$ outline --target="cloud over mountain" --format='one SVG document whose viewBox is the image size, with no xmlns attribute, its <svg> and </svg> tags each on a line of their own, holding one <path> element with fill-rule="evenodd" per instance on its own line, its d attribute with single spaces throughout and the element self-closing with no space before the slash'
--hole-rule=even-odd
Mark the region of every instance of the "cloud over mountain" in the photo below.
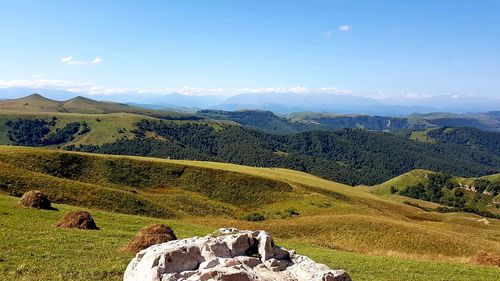
<svg viewBox="0 0 500 281">
<path fill-rule="evenodd" d="M 61 58 L 60 62 L 64 64 L 72 65 L 76 65 L 95 64 L 99 64 L 103 62 L 103 60 L 102 58 L 98 56 L 91 60 L 86 61 L 84 60 L 76 60 L 71 56 L 67 56 L 62 58 Z"/>
</svg>

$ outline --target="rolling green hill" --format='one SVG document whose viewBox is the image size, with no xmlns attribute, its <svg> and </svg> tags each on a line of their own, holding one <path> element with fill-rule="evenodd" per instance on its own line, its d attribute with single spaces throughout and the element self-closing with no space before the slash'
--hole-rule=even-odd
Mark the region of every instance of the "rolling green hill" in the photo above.
<svg viewBox="0 0 500 281">
<path fill-rule="evenodd" d="M 383 183 L 372 188 L 372 192 L 376 194 L 383 195 L 397 194 L 412 198 L 416 198 L 443 204 L 453 208 L 443 209 L 440 211 L 463 211 L 479 213 L 483 211 L 482 215 L 491 216 L 500 215 L 500 205 L 495 198 L 500 192 L 500 174 L 493 175 L 477 178 L 467 178 L 451 176 L 426 170 L 413 170 Z M 486 212 L 492 213 L 490 215 Z"/>
<path fill-rule="evenodd" d="M 88 133 L 80 135 L 75 135 L 74 140 L 64 143 L 65 145 L 72 144 L 90 144 L 99 145 L 107 143 L 112 143 L 125 138 L 132 138 L 136 135 L 132 131 L 136 128 L 136 124 L 142 120 L 152 118 L 147 116 L 128 113 L 92 114 L 70 113 L 54 113 L 24 112 L 0 111 L 0 144 L 14 144 L 9 138 L 8 131 L 11 129 L 5 124 L 9 120 L 14 121 L 20 119 L 27 119 L 32 120 L 37 119 L 50 120 L 54 117 L 58 118 L 56 124 L 50 128 L 52 132 L 59 128 L 64 128 L 67 124 L 75 122 L 85 122 L 89 125 L 90 129 Z"/>
<path fill-rule="evenodd" d="M 389 131 L 397 133 L 405 133 L 424 130 L 430 128 L 434 128 L 450 126 L 459 127 L 471 127 L 489 131 L 500 132 L 500 118 L 493 112 L 463 115 L 444 113 L 437 113 L 417 115 L 413 115 L 402 117 L 393 117 L 377 116 L 354 114 L 343 114 L 308 112 L 294 113 L 284 117 L 276 115 L 269 111 L 255 110 L 228 111 L 218 110 L 200 110 L 197 115 L 217 120 L 228 120 L 246 126 L 272 133 L 283 134 L 297 133 L 318 130 L 337 130 L 347 128 L 361 128 L 374 131 Z"/>
<path fill-rule="evenodd" d="M 500 254 L 500 222 L 490 218 L 487 225 L 478 216 L 462 213 L 438 213 L 401 203 L 403 196 L 380 196 L 372 193 L 370 188 L 355 188 L 316 177 L 309 174 L 285 169 L 251 167 L 217 162 L 191 161 L 67 152 L 52 149 L 0 146 L 0 191 L 16 195 L 31 189 L 39 189 L 47 193 L 52 201 L 91 209 L 101 230 L 87 234 L 83 231 L 58 229 L 51 226 L 66 210 L 75 209 L 67 205 L 55 205 L 61 211 L 38 211 L 17 207 L 15 197 L 0 195 L 0 229 L 10 232 L 0 232 L 0 274 L 10 279 L 56 276 L 62 279 L 119 279 L 131 255 L 119 251 L 139 228 L 153 221 L 169 223 L 181 237 L 204 234 L 223 225 L 245 229 L 265 229 L 283 243 L 330 264 L 342 264 L 362 281 L 376 278 L 396 280 L 440 280 L 444 279 L 466 280 L 472 276 L 480 276 L 485 280 L 493 280 L 499 269 L 463 264 L 472 262 L 479 251 Z M 100 265 L 78 267 L 89 262 L 79 258 L 69 259 L 75 252 L 90 254 L 91 248 L 101 261 Z M 266 220 L 257 222 L 247 221 L 255 213 L 262 215 Z M 34 265 L 29 267 L 23 259 L 29 256 Z M 388 266 L 383 270 L 375 270 L 375 265 Z M 20 222 L 30 220 L 30 227 L 26 227 Z M 70 272 L 69 266 L 80 268 Z M 429 279 L 429 271 L 437 273 Z M 137 217 L 118 213 L 146 216 Z M 424 205 L 424 201 L 411 199 Z M 19 255 L 9 255 L 14 250 Z"/>
<path fill-rule="evenodd" d="M 476 177 L 500 172 L 499 133 L 482 131 L 471 128 L 438 128 L 421 132 L 416 141 L 408 139 L 404 136 L 360 129 L 345 129 L 332 131 L 317 122 L 292 122 L 268 112 L 252 111 L 227 112 L 223 111 L 202 111 L 196 115 L 149 110 L 116 103 L 99 102 L 79 97 L 63 102 L 48 100 L 36 94 L 23 99 L 0 101 L 0 144 L 59 147 L 70 150 L 112 154 L 138 155 L 166 158 L 208 160 L 255 166 L 288 168 L 311 173 L 326 178 L 352 185 L 363 184 L 370 185 L 377 184 L 414 169 L 426 169 L 468 177 Z M 395 126 L 406 121 L 401 119 L 373 118 L 365 116 L 340 116 L 320 114 L 313 118 L 337 118 L 339 126 L 349 126 L 351 118 L 361 118 L 366 126 Z M 277 131 L 288 134 L 279 135 L 272 133 Z M 311 130 L 319 125 L 323 130 Z M 295 130 L 304 131 L 300 133 L 289 133 Z"/>
<path fill-rule="evenodd" d="M 65 112 L 62 106 L 61 102 L 56 101 L 48 99 L 38 94 L 34 94 L 23 98 L 8 100 L 0 100 L 0 110 L 7 110 L 29 112 Z"/>
<path fill-rule="evenodd" d="M 416 169 L 393 178 L 381 184 L 374 186 L 373 191 L 377 194 L 382 195 L 386 195 L 391 194 L 391 187 L 393 186 L 398 188 L 398 190 L 405 190 L 408 186 L 415 185 L 422 183 L 422 184 L 427 183 L 429 175 L 436 173 L 432 171 L 420 169 Z"/>
<path fill-rule="evenodd" d="M 72 113 L 95 114 L 120 113 L 130 113 L 169 119 L 175 118 L 182 119 L 197 119 L 195 116 L 188 114 L 170 111 L 155 110 L 132 106 L 126 104 L 102 101 L 97 101 L 83 97 L 76 97 L 66 101 L 57 101 L 48 99 L 38 94 L 33 94 L 23 98 L 8 100 L 0 100 L 0 111 L 6 111 L 40 113 Z"/>
<path fill-rule="evenodd" d="M 370 185 L 380 183 L 393 177 L 417 168 L 422 168 L 464 176 L 480 176 L 499 172 L 500 156 L 492 152 L 496 145 L 484 142 L 489 148 L 485 150 L 477 145 L 483 143 L 484 138 L 475 138 L 476 146 L 460 143 L 437 142 L 426 143 L 410 140 L 389 133 L 375 132 L 358 129 L 347 129 L 336 131 L 315 131 L 285 135 L 278 135 L 267 133 L 224 121 L 200 120 L 177 120 L 161 121 L 157 118 L 142 115 L 126 113 L 93 114 L 71 113 L 19 113 L 0 111 L 0 142 L 5 144 L 61 147 L 66 149 L 109 154 L 120 154 L 182 159 L 208 160 L 255 166 L 291 168 L 352 185 L 361 184 Z M 488 133 L 494 135 L 499 133 Z"/>
<path fill-rule="evenodd" d="M 288 134 L 306 131 L 325 129 L 321 126 L 303 124 L 295 122 L 291 122 L 286 118 L 277 116 L 270 111 L 248 110 L 234 111 L 212 110 L 200 110 L 197 114 L 204 117 L 217 120 L 222 120 L 235 122 L 235 123 L 254 128 L 270 133 L 284 134 Z"/>
<path fill-rule="evenodd" d="M 94 217 L 101 230 L 95 231 L 74 230 L 58 228 L 51 226 L 67 212 L 80 209 L 71 205 L 54 204 L 59 211 L 41 211 L 17 206 L 18 198 L 0 193 L 0 250 L 0 275 L 4 281 L 17 280 L 122 280 L 124 270 L 134 255 L 122 250 L 142 227 L 152 223 L 161 223 L 171 226 L 179 239 L 195 236 L 202 236 L 214 231 L 216 227 L 197 224 L 193 221 L 164 219 L 128 215 L 91 209 L 87 209 Z M 417 260 L 400 257 L 379 256 L 338 250 L 302 242 L 297 239 L 276 238 L 277 243 L 335 268 L 344 268 L 354 280 L 366 281 L 375 280 L 395 280 L 435 281 L 446 280 L 466 281 L 472 278 L 487 281 L 495 281 L 500 270 L 496 267 L 467 264 L 451 261 Z M 25 226 L 29 221 L 29 227 Z"/>
<path fill-rule="evenodd" d="M 362 115 L 347 115 L 328 113 L 305 112 L 303 113 L 295 113 L 290 115 L 290 121 L 317 125 L 325 127 L 329 129 L 350 128 L 357 128 L 361 127 L 370 130 L 386 130 L 390 131 L 409 130 L 424 130 L 429 128 L 446 127 L 471 127 L 489 131 L 500 132 L 500 119 L 496 112 L 475 113 L 465 114 L 464 115 L 449 113 L 414 114 L 409 116 L 399 117 L 389 117 Z"/>
<path fill-rule="evenodd" d="M 476 176 L 497 173 L 500 166 L 500 155 L 459 144 L 417 142 L 383 132 L 373 132 L 357 129 L 346 129 L 338 131 L 315 131 L 281 136 L 267 133 L 239 126 L 229 125 L 216 128 L 202 124 L 188 123 L 160 122 L 146 120 L 138 123 L 138 137 L 100 146 L 90 146 L 72 147 L 71 149 L 100 153 L 149 156 L 167 158 L 208 160 L 263 167 L 283 167 L 311 173 L 326 178 L 353 185 L 360 184 L 376 184 L 413 169 L 422 168 L 464 176 Z M 147 138 L 148 133 L 163 137 L 164 140 Z"/>
</svg>

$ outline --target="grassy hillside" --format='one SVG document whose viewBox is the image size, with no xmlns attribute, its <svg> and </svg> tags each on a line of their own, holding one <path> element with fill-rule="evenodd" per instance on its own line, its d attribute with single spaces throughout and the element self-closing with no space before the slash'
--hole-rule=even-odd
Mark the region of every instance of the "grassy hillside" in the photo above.
<svg viewBox="0 0 500 281">
<path fill-rule="evenodd" d="M 90 128 L 90 132 L 84 135 L 77 135 L 75 139 L 65 145 L 73 144 L 77 145 L 82 144 L 89 144 L 98 145 L 115 142 L 121 139 L 134 137 L 132 131 L 136 128 L 136 124 L 142 120 L 150 118 L 146 116 L 134 114 L 126 113 L 98 114 L 64 113 L 54 113 L 26 112 L 0 111 L 0 144 L 11 144 L 7 133 L 9 129 L 6 124 L 6 120 L 15 120 L 19 118 L 26 119 L 43 119 L 48 120 L 53 117 L 57 117 L 57 124 L 52 130 L 63 127 L 72 122 L 87 122 Z"/>
<path fill-rule="evenodd" d="M 212 110 L 201 110 L 197 112 L 198 115 L 216 120 L 225 120 L 234 122 L 246 126 L 262 130 L 269 133 L 286 134 L 301 132 L 303 131 L 325 129 L 320 126 L 310 125 L 291 122 L 285 118 L 276 115 L 269 111 L 249 110 L 234 111 Z"/>
<path fill-rule="evenodd" d="M 72 113 L 95 114 L 120 113 L 131 113 L 149 116 L 166 118 L 168 117 L 185 118 L 189 119 L 196 118 L 192 115 L 178 112 L 157 110 L 143 108 L 120 103 L 101 101 L 97 101 L 83 97 L 76 97 L 66 101 L 59 101 L 48 99 L 38 94 L 32 94 L 32 95 L 18 99 L 6 100 L 0 100 L 0 110 L 20 112 L 43 113 Z"/>
<path fill-rule="evenodd" d="M 92 114 L 70 113 L 21 113 L 10 111 L 0 111 L 0 144 L 12 144 L 34 146 L 46 145 L 99 153 L 137 155 L 167 158 L 211 160 L 255 166 L 284 167 L 309 172 L 323 177 L 350 184 L 371 184 L 380 183 L 393 177 L 416 168 L 423 168 L 465 176 L 476 176 L 497 173 L 500 166 L 500 155 L 496 153 L 498 145 L 479 134 L 475 136 L 475 147 L 464 143 L 423 143 L 409 140 L 392 134 L 353 129 L 347 129 L 339 131 L 318 131 L 280 136 L 262 132 L 223 121 L 199 120 L 172 120 L 161 122 L 156 118 L 128 113 Z M 76 132 L 64 133 L 74 124 L 79 127 Z M 41 120 L 47 124 L 26 124 L 31 120 Z M 11 136 L 16 133 L 20 138 L 33 137 L 21 141 Z M 492 140 L 499 133 L 489 133 Z M 50 133 L 37 135 L 43 129 Z M 16 124 L 8 126 L 7 121 Z M 60 137 L 54 138 L 54 134 Z"/>
<path fill-rule="evenodd" d="M 266 229 L 280 239 L 305 243 L 309 247 L 318 246 L 339 250 L 379 256 L 404 257 L 409 259 L 449 261 L 467 263 L 480 251 L 500 253 L 500 221 L 489 219 L 489 225 L 477 220 L 481 217 L 462 213 L 443 213 L 429 212 L 402 203 L 399 196 L 382 197 L 372 193 L 369 188 L 354 188 L 326 180 L 304 173 L 283 169 L 249 167 L 223 163 L 158 159 L 152 158 L 98 155 L 85 153 L 73 153 L 47 149 L 4 146 L 0 148 L 0 189 L 15 195 L 31 189 L 39 189 L 49 194 L 49 198 L 55 202 L 115 212 L 167 218 L 198 225 L 211 229 L 224 226 Z M 265 220 L 260 222 L 246 221 L 247 216 L 256 213 L 264 216 Z"/>
<path fill-rule="evenodd" d="M 390 189 L 393 186 L 397 187 L 399 191 L 400 190 L 405 190 L 408 186 L 415 185 L 421 183 L 427 183 L 429 174 L 435 174 L 435 172 L 427 170 L 420 169 L 416 169 L 393 178 L 381 184 L 374 186 L 373 192 L 380 195 L 386 195 L 391 194 Z"/>
<path fill-rule="evenodd" d="M 0 101 L 0 144 L 61 147 L 71 150 L 110 154 L 139 155 L 166 158 L 205 160 L 227 162 L 252 166 L 281 167 L 312 173 L 319 176 L 352 185 L 360 184 L 373 185 L 414 169 L 427 169 L 469 177 L 498 173 L 500 165 L 498 133 L 485 132 L 469 128 L 452 130 L 455 134 L 448 134 L 449 128 L 436 133 L 432 130 L 412 135 L 417 141 L 406 139 L 404 132 L 398 135 L 357 129 L 345 129 L 337 131 L 328 131 L 328 122 L 338 127 L 360 127 L 377 130 L 405 123 L 402 118 L 363 116 L 342 116 L 322 114 L 299 115 L 324 120 L 320 122 L 299 121 L 294 122 L 265 111 L 201 111 L 198 116 L 161 111 L 153 111 L 117 103 L 101 102 L 79 97 L 63 102 L 48 100 L 38 95 L 33 95 L 22 99 Z M 307 132 L 284 135 L 271 134 L 278 131 L 282 133 L 301 131 Z M 256 127 L 268 133 L 249 128 Z M 319 128 L 323 131 L 309 131 Z M 222 119 L 217 121 L 206 118 Z"/>
<path fill-rule="evenodd" d="M 8 100 L 4 100 L 0 101 L 0 110 L 7 110 L 27 112 L 65 112 L 62 106 L 61 102 L 45 98 L 38 94 L 34 94 L 23 98 Z"/>
<path fill-rule="evenodd" d="M 41 211 L 17 206 L 18 198 L 0 194 L 0 274 L 4 280 L 121 280 L 124 270 L 134 255 L 122 250 L 137 232 L 141 228 L 151 223 L 163 223 L 172 227 L 178 238 L 205 235 L 214 231 L 217 227 L 198 224 L 194 221 L 182 220 L 171 220 L 134 216 L 89 209 L 101 231 L 88 231 L 57 228 L 53 226 L 65 213 L 78 208 L 67 205 L 53 204 L 59 211 Z M 415 260 L 402 257 L 391 257 L 342 251 L 306 242 L 298 238 L 276 238 L 276 243 L 295 250 L 300 254 L 307 255 L 319 262 L 325 263 L 334 268 L 342 268 L 348 271 L 353 280 L 469 280 L 473 279 L 486 280 L 495 280 L 500 272 L 499 268 L 464 264 L 455 262 Z M 250 225 L 254 228 L 262 228 L 262 225 Z"/>
<path fill-rule="evenodd" d="M 347 115 L 328 113 L 305 112 L 303 113 L 295 113 L 290 116 L 290 121 L 295 122 L 313 124 L 329 129 L 350 128 L 362 127 L 369 130 L 399 130 L 403 129 L 416 130 L 421 130 L 429 128 L 444 127 L 448 126 L 457 127 L 472 127 L 484 130 L 498 132 L 500 131 L 500 119 L 495 112 L 490 112 L 475 114 L 464 114 L 464 115 L 449 113 L 414 114 L 406 117 L 389 117 L 362 115 Z"/>
<path fill-rule="evenodd" d="M 158 122 L 147 120 L 139 123 L 137 138 L 99 146 L 91 146 L 76 147 L 75 150 L 109 154 L 118 154 L 218 161 L 252 166 L 283 167 L 308 172 L 322 177 L 349 184 L 374 184 L 383 182 L 393 177 L 417 168 L 427 169 L 467 176 L 476 176 L 497 173 L 500 166 L 500 155 L 461 144 L 437 143 L 423 143 L 410 140 L 392 134 L 355 129 L 345 129 L 338 131 L 316 131 L 287 135 L 275 135 L 239 126 L 229 125 L 216 129 L 201 123 L 188 123 Z M 146 134 L 155 134 L 164 138 L 164 140 L 151 140 Z"/>
<path fill-rule="evenodd" d="M 401 175 L 391 179 L 379 185 L 373 186 L 373 192 L 380 195 L 385 195 L 390 194 L 390 187 L 393 186 L 398 187 L 399 190 L 405 190 L 407 187 L 421 183 L 427 183 L 429 175 L 433 175 L 437 174 L 436 172 L 427 170 L 417 169 Z M 476 178 L 452 177 L 451 181 L 465 185 L 473 185 L 474 180 L 481 179 L 486 179 L 492 182 L 500 182 L 500 173 Z"/>
<path fill-rule="evenodd" d="M 415 170 L 394 178 L 372 188 L 372 192 L 379 195 L 387 195 L 396 194 L 429 201 L 446 205 L 453 208 L 441 208 L 441 211 L 452 211 L 463 210 L 478 213 L 482 211 L 489 212 L 493 216 L 500 214 L 500 205 L 498 201 L 495 197 L 498 197 L 500 184 L 500 174 L 476 178 L 467 178 L 450 176 L 426 170 Z M 420 205 L 429 209 L 435 209 L 440 206 L 429 204 L 420 204 L 411 200 L 406 199 L 405 201 Z M 486 212 L 482 215 L 488 215 Z"/>
<path fill-rule="evenodd" d="M 48 193 L 55 202 L 67 203 L 133 214 L 143 214 L 152 216 L 175 217 L 186 215 L 211 215 L 237 217 L 245 212 L 291 197 L 292 187 L 287 183 L 257 176 L 222 170 L 165 162 L 138 159 L 129 157 L 110 157 L 77 153 L 71 153 L 52 150 L 2 146 L 0 150 L 0 189 L 16 194 L 35 188 Z"/>
<path fill-rule="evenodd" d="M 487 179 L 491 181 L 498 182 L 500 182 L 500 174 L 496 174 L 492 175 L 481 177 Z"/>
</svg>

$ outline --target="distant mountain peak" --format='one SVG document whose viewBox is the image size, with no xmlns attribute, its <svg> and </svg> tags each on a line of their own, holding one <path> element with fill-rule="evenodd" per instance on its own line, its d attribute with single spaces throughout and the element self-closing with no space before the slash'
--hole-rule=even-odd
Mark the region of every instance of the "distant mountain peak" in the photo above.
<svg viewBox="0 0 500 281">
<path fill-rule="evenodd" d="M 65 103 L 70 102 L 77 102 L 94 103 L 98 103 L 100 102 L 86 97 L 81 96 L 77 96 L 75 97 L 70 99 L 66 101 L 65 102 Z"/>
<path fill-rule="evenodd" d="M 34 93 L 30 95 L 22 98 L 20 98 L 20 100 L 23 99 L 33 99 L 38 100 L 53 101 L 53 100 L 47 98 L 37 93 Z"/>
<path fill-rule="evenodd" d="M 28 96 L 25 97 L 27 98 L 46 98 L 41 95 L 37 93 L 34 93 Z"/>
</svg>

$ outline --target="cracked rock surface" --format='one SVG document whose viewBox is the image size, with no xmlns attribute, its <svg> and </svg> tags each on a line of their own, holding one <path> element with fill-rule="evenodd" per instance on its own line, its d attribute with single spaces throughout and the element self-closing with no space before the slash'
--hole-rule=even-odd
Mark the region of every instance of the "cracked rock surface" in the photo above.
<svg viewBox="0 0 500 281">
<path fill-rule="evenodd" d="M 141 280 L 169 281 L 178 280 L 199 280 L 206 281 L 210 280 L 233 281 L 286 281 L 350 281 L 348 274 L 342 270 L 332 270 L 326 265 L 317 263 L 305 256 L 298 255 L 293 251 L 287 250 L 274 244 L 272 237 L 266 231 L 256 231 L 240 230 L 229 228 L 223 228 L 213 234 L 202 237 L 195 237 L 154 245 L 137 253 L 136 257 L 129 263 L 124 275 L 124 281 Z"/>
</svg>

